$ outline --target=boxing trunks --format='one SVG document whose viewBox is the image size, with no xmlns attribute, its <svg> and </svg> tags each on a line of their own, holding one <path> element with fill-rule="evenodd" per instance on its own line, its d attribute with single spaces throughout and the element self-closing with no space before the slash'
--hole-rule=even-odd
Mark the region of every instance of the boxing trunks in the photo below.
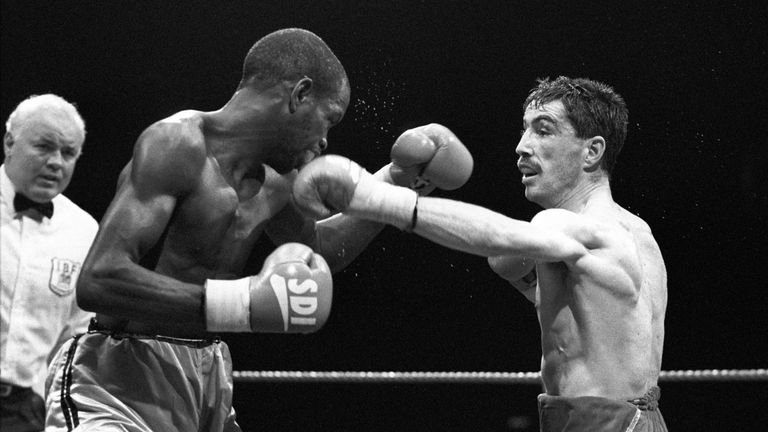
<svg viewBox="0 0 768 432">
<path fill-rule="evenodd" d="M 94 320 L 87 333 L 75 337 L 63 345 L 52 362 L 46 382 L 47 393 L 46 404 L 46 431 L 118 431 L 143 432 L 174 431 L 206 431 L 219 432 L 240 431 L 232 405 L 233 386 L 231 357 L 227 345 L 219 340 L 200 340 L 126 334 L 100 328 Z"/>
<path fill-rule="evenodd" d="M 616 400 L 590 396 L 580 397 L 565 397 L 542 394 L 538 396 L 540 427 L 541 432 L 567 431 L 614 432 L 645 432 L 668 431 L 658 407 L 658 402 L 660 395 L 660 388 L 654 386 L 642 397 L 628 401 Z"/>
</svg>

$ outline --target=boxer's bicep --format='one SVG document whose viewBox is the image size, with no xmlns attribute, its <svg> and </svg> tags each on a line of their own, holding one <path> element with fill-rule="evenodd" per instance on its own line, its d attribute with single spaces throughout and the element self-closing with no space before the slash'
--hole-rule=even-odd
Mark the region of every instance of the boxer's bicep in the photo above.
<svg viewBox="0 0 768 432">
<path fill-rule="evenodd" d="M 535 238 L 530 256 L 544 262 L 561 262 L 572 263 L 589 253 L 585 240 L 588 228 L 579 215 L 569 211 L 557 209 L 551 209 L 540 212 L 532 219 L 531 224 Z"/>
<path fill-rule="evenodd" d="M 127 256 L 132 261 L 137 262 L 160 238 L 175 208 L 176 198 L 169 194 L 162 194 L 156 193 L 148 194 L 137 191 L 131 182 L 127 181 L 119 190 L 109 207 L 101 223 L 100 232 L 94 243 L 94 249 L 103 245 L 104 254 L 118 254 Z"/>
<path fill-rule="evenodd" d="M 102 269 L 117 268 L 126 263 L 125 259 L 136 264 L 157 243 L 169 222 L 179 198 L 183 196 L 201 180 L 200 172 L 206 160 L 204 148 L 198 143 L 179 134 L 177 126 L 161 124 L 152 126 L 142 133 L 134 147 L 133 156 L 121 174 L 116 193 L 100 223 L 100 228 L 92 248 L 92 265 Z"/>
<path fill-rule="evenodd" d="M 191 164 L 190 156 L 178 148 L 170 149 L 157 142 L 145 142 L 140 138 L 131 161 L 121 174 L 117 191 L 100 223 L 99 230 L 83 265 L 78 286 L 78 302 L 84 309 L 114 314 L 123 312 L 141 314 L 140 307 L 132 309 L 124 298 L 129 291 L 134 299 L 140 297 L 135 293 L 147 291 L 158 292 L 155 285 L 155 276 L 142 267 L 139 262 L 161 238 L 171 218 L 178 201 L 188 191 L 182 187 L 194 187 L 199 171 L 194 175 L 195 166 Z"/>
<path fill-rule="evenodd" d="M 111 247 L 117 246 L 117 250 L 129 253 L 133 261 L 137 261 L 158 241 L 169 221 L 180 197 L 184 196 L 199 180 L 199 174 L 205 159 L 197 147 L 164 130 L 159 132 L 145 132 L 135 146 L 133 157 L 121 179 L 119 188 L 102 222 L 102 229 L 113 232 L 113 239 L 119 241 Z"/>
</svg>

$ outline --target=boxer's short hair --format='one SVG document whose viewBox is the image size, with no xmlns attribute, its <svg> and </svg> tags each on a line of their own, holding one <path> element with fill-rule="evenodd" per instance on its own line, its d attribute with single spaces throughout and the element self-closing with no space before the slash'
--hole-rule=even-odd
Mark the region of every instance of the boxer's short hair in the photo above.
<svg viewBox="0 0 768 432">
<path fill-rule="evenodd" d="M 628 119 L 628 112 L 624 99 L 610 86 L 600 82 L 584 78 L 572 78 L 561 76 L 554 80 L 547 78 L 538 80 L 538 85 L 531 90 L 523 105 L 523 111 L 531 105 L 538 106 L 558 100 L 562 102 L 565 108 L 567 118 L 574 128 L 577 137 L 582 139 L 600 135 L 605 139 L 606 143 L 605 153 L 600 164 L 610 177 L 626 138 Z"/>
<path fill-rule="evenodd" d="M 347 81 L 347 75 L 340 61 L 322 39 L 310 31 L 294 28 L 289 28 L 276 31 L 265 36 L 255 43 L 250 49 L 244 60 L 242 76 L 238 89 L 251 85 L 258 86 L 269 86 L 284 80 L 291 81 L 297 81 L 304 77 L 312 78 L 316 91 L 323 95 L 332 95 L 339 91 Z"/>
</svg>

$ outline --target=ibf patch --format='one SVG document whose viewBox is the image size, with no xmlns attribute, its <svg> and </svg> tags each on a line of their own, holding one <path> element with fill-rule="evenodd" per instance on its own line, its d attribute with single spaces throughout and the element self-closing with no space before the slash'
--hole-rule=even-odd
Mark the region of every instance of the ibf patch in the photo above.
<svg viewBox="0 0 768 432">
<path fill-rule="evenodd" d="M 71 294 L 74 290 L 78 275 L 81 267 L 81 263 L 65 259 L 53 258 L 49 283 L 49 288 L 56 294 L 60 296 L 65 296 Z"/>
</svg>

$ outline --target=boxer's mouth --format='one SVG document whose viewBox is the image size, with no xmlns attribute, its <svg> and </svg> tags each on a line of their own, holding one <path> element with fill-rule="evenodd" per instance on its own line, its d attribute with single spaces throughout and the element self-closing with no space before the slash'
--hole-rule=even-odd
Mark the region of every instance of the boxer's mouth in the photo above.
<svg viewBox="0 0 768 432">
<path fill-rule="evenodd" d="M 319 152 L 312 151 L 310 150 L 305 150 L 301 155 L 298 162 L 298 168 L 300 168 L 304 166 L 319 156 Z"/>
</svg>

